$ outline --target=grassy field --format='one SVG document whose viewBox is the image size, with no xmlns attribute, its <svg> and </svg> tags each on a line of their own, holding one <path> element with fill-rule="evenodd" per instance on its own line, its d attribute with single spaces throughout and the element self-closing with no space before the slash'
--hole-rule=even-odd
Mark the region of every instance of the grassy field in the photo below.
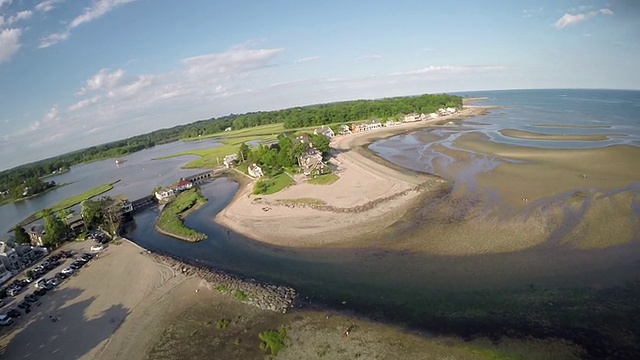
<svg viewBox="0 0 640 360">
<path fill-rule="evenodd" d="M 332 173 L 323 175 L 310 179 L 307 181 L 309 184 L 322 185 L 328 185 L 333 183 L 339 180 L 339 176 L 336 175 Z"/>
<path fill-rule="evenodd" d="M 264 142 L 276 140 L 278 135 L 284 132 L 295 132 L 312 130 L 316 127 L 299 128 L 295 129 L 285 129 L 282 123 L 277 124 L 273 124 L 207 135 L 202 137 L 185 139 L 185 141 L 197 140 L 205 138 L 212 138 L 216 137 L 220 138 L 222 145 L 206 149 L 192 150 L 166 156 L 157 158 L 158 159 L 163 159 L 186 155 L 194 155 L 201 157 L 188 163 L 183 168 L 212 168 L 221 165 L 223 160 L 226 155 L 238 153 L 240 145 L 244 142 L 257 141 Z"/>
<path fill-rule="evenodd" d="M 58 211 L 66 209 L 76 205 L 87 199 L 89 199 L 104 193 L 113 189 L 114 185 L 121 180 L 118 180 L 111 183 L 107 184 L 100 185 L 84 192 L 68 198 L 61 201 L 54 205 L 50 208 L 54 213 Z M 41 210 L 25 219 L 18 224 L 19 226 L 23 226 L 43 217 L 43 211 Z"/>
<path fill-rule="evenodd" d="M 182 192 L 173 201 L 166 205 L 159 217 L 156 226 L 162 232 L 166 234 L 183 240 L 195 242 L 206 239 L 207 235 L 186 227 L 183 222 L 183 217 L 187 211 L 191 210 L 205 203 L 208 200 L 198 193 L 196 188 Z"/>
<path fill-rule="evenodd" d="M 275 193 L 282 190 L 287 187 L 294 184 L 295 182 L 290 176 L 285 173 L 281 173 L 271 178 L 259 180 L 254 186 L 253 193 L 256 194 L 264 194 L 266 195 Z"/>
</svg>

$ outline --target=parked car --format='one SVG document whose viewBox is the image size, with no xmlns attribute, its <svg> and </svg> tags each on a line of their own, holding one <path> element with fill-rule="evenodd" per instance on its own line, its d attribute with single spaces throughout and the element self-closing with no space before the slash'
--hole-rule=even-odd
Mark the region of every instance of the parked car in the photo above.
<svg viewBox="0 0 640 360">
<path fill-rule="evenodd" d="M 91 251 L 101 251 L 105 248 L 104 247 L 103 245 L 94 245 L 92 246 L 91 247 Z"/>
<path fill-rule="evenodd" d="M 75 271 L 76 270 L 71 267 L 67 268 L 66 268 L 61 271 L 62 274 L 69 275 L 73 274 Z"/>
<path fill-rule="evenodd" d="M 13 319 L 7 315 L 0 315 L 0 325 L 5 326 L 11 325 L 13 323 Z"/>
<path fill-rule="evenodd" d="M 53 287 L 56 286 L 58 286 L 60 282 L 57 277 L 50 278 L 52 279 L 47 280 L 47 284 Z"/>
<path fill-rule="evenodd" d="M 21 316 L 22 314 L 19 310 L 15 309 L 12 309 L 8 311 L 7 314 L 9 316 L 12 318 L 17 318 Z"/>
<path fill-rule="evenodd" d="M 22 309 L 26 309 L 31 307 L 31 304 L 28 303 L 24 301 L 20 303 L 17 306 Z"/>
<path fill-rule="evenodd" d="M 47 289 L 45 288 L 41 288 L 36 290 L 35 290 L 33 294 L 39 297 L 40 297 L 46 294 L 47 293 Z"/>
<path fill-rule="evenodd" d="M 32 294 L 25 296 L 25 301 L 33 303 L 37 301 L 38 300 L 38 296 L 32 293 Z"/>
<path fill-rule="evenodd" d="M 7 290 L 7 294 L 10 296 L 15 296 L 23 289 L 20 287 L 12 287 Z"/>
<path fill-rule="evenodd" d="M 58 279 L 65 279 L 69 277 L 69 275 L 62 272 L 60 272 L 55 275 L 55 277 Z"/>
</svg>

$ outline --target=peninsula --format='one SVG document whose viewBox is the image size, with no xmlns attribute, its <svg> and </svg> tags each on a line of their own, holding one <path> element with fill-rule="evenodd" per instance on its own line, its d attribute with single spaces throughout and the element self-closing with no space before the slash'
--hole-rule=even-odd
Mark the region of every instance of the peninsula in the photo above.
<svg viewBox="0 0 640 360">
<path fill-rule="evenodd" d="M 331 142 L 333 164 L 337 169 L 338 180 L 330 184 L 316 185 L 304 180 L 279 192 L 269 195 L 252 195 L 253 182 L 240 177 L 241 187 L 232 203 L 215 217 L 215 221 L 246 236 L 276 245 L 295 247 L 313 247 L 331 244 L 344 244 L 346 239 L 353 239 L 382 231 L 405 215 L 422 193 L 435 193 L 447 187 L 447 181 L 437 176 L 403 169 L 370 154 L 361 147 L 373 140 L 436 125 L 440 125 L 485 113 L 488 107 L 466 107 L 456 114 L 443 116 L 436 119 L 413 122 L 333 138 Z"/>
</svg>

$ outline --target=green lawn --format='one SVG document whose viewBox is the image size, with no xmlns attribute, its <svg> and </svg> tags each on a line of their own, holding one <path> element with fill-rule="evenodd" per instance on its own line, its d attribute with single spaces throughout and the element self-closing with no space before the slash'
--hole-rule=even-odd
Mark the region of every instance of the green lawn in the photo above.
<svg viewBox="0 0 640 360">
<path fill-rule="evenodd" d="M 322 185 L 328 185 L 333 183 L 339 180 L 339 176 L 332 173 L 323 175 L 310 179 L 307 181 L 309 184 Z"/>
<path fill-rule="evenodd" d="M 198 193 L 196 189 L 190 189 L 179 194 L 174 200 L 167 204 L 160 215 L 156 224 L 163 231 L 183 240 L 190 241 L 200 241 L 206 239 L 207 235 L 196 231 L 185 226 L 182 217 L 184 213 L 195 207 L 205 203 L 207 199 Z"/>
<path fill-rule="evenodd" d="M 294 184 L 295 182 L 290 176 L 285 173 L 281 173 L 273 177 L 261 179 L 254 185 L 253 194 L 264 194 L 266 195 L 275 193 L 280 191 L 289 186 Z"/>
<path fill-rule="evenodd" d="M 81 203 L 83 201 L 94 197 L 109 191 L 113 189 L 114 185 L 121 180 L 118 180 L 111 183 L 103 184 L 71 197 L 65 199 L 55 204 L 50 208 L 54 213 L 71 207 Z M 42 211 L 35 214 L 37 220 L 43 216 Z"/>
<path fill-rule="evenodd" d="M 283 124 L 272 124 L 237 130 L 226 132 L 222 132 L 201 137 L 185 139 L 185 141 L 195 140 L 207 138 L 219 137 L 222 145 L 206 149 L 192 150 L 170 155 L 157 158 L 155 159 L 163 159 L 186 155 L 194 155 L 201 157 L 189 162 L 182 168 L 212 168 L 221 165 L 225 156 L 238 153 L 240 145 L 251 141 L 258 141 L 263 142 L 276 140 L 278 135 L 283 132 L 295 132 L 312 130 L 316 127 L 311 127 L 292 129 L 284 129 Z"/>
</svg>

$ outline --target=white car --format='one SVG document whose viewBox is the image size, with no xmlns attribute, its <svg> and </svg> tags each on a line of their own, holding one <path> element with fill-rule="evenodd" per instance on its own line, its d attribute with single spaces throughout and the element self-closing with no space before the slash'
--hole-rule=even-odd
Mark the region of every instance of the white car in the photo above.
<svg viewBox="0 0 640 360">
<path fill-rule="evenodd" d="M 92 246 L 91 247 L 91 251 L 101 251 L 105 248 L 104 247 L 103 245 L 94 245 Z"/>
<path fill-rule="evenodd" d="M 6 315 L 0 315 L 0 325 L 1 325 L 5 326 L 10 325 L 13 323 L 13 319 L 10 317 Z"/>
<path fill-rule="evenodd" d="M 74 273 L 75 271 L 74 269 L 70 268 L 66 268 L 61 271 L 61 272 L 66 275 L 70 275 Z"/>
</svg>

